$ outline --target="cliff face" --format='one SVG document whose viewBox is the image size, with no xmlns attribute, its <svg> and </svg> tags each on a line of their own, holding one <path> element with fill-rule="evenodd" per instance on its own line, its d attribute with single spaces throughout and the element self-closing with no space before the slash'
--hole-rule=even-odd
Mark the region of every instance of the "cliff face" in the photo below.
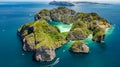
<svg viewBox="0 0 120 67">
<path fill-rule="evenodd" d="M 35 20 L 40 20 L 38 19 L 43 18 L 49 22 L 52 21 L 60 21 L 64 23 L 69 24 L 73 22 L 72 17 L 73 19 L 73 16 L 76 12 L 73 10 L 69 9 L 65 7 L 57 7 L 59 8 L 55 8 L 51 10 L 47 10 L 45 9 L 41 11 L 37 14 L 35 16 Z"/>
<path fill-rule="evenodd" d="M 77 40 L 83 40 L 88 37 L 89 34 L 93 34 L 93 38 L 92 40 L 100 43 L 103 42 L 104 42 L 105 34 L 106 27 L 107 28 L 111 26 L 109 22 L 105 19 L 100 17 L 98 14 L 94 13 L 77 13 L 73 10 L 69 9 L 65 7 L 59 7 L 51 10 L 45 10 L 47 9 L 42 10 L 37 14 L 35 16 L 35 22 L 28 23 L 22 26 L 18 29 L 18 35 L 20 36 L 21 40 L 23 43 L 23 50 L 26 51 L 33 51 L 34 53 L 34 57 L 36 61 L 44 62 L 45 61 L 52 61 L 55 57 L 55 49 L 61 47 L 66 41 Z M 58 21 L 69 24 L 72 24 L 72 27 L 70 31 L 65 33 L 61 33 L 58 28 L 49 24 L 50 21 Z M 79 44 L 74 46 L 78 46 L 77 47 L 75 47 L 75 48 L 80 50 L 81 53 L 81 48 L 82 49 L 87 49 L 81 47 L 86 47 L 85 44 L 82 44 L 82 46 L 78 43 Z M 80 48 L 76 48 L 78 47 L 79 47 Z M 83 50 L 82 52 L 84 52 Z"/>
<path fill-rule="evenodd" d="M 74 53 L 89 53 L 89 47 L 84 43 L 80 41 L 77 41 L 74 43 L 73 44 L 70 48 L 70 51 Z"/>
<path fill-rule="evenodd" d="M 89 14 L 85 13 L 78 13 L 74 16 L 73 21 L 74 19 L 73 25 L 69 33 L 68 34 L 67 39 L 68 41 L 73 40 L 82 40 L 88 37 L 89 34 L 93 34 L 93 40 L 97 42 L 104 42 L 105 34 L 106 27 L 107 28 L 111 26 L 109 22 L 103 18 L 101 18 L 98 14 L 94 13 L 87 13 Z"/>
<path fill-rule="evenodd" d="M 73 10 L 69 9 L 65 7 L 57 7 L 59 8 L 55 8 L 51 10 L 45 10 L 45 9 L 39 12 L 39 13 L 35 15 L 35 19 L 38 20 L 41 18 L 43 18 L 49 22 L 54 21 L 58 21 L 68 24 L 73 24 L 72 28 L 68 34 L 67 39 L 66 37 L 67 41 L 74 40 L 82 40 L 86 38 L 88 38 L 86 37 L 90 34 L 93 34 L 93 40 L 97 42 L 104 42 L 104 39 L 105 35 L 103 33 L 105 33 L 105 29 L 111 26 L 109 22 L 105 19 L 100 17 L 97 13 L 77 13 Z M 94 32 L 98 27 L 104 31 L 102 31 L 100 30 L 96 32 Z M 102 33 L 98 33 L 99 32 L 100 32 Z"/>
<path fill-rule="evenodd" d="M 43 62 L 48 61 L 46 62 L 53 60 L 55 58 L 56 54 L 55 55 L 55 50 L 51 48 L 47 48 L 43 46 L 41 47 L 37 49 L 36 49 L 34 57 L 36 60 L 37 61 Z"/>
<path fill-rule="evenodd" d="M 60 47 L 61 46 L 65 43 L 65 40 L 63 36 L 59 31 L 57 28 L 57 27 L 52 26 L 47 23 L 46 20 L 42 19 L 39 20 L 35 22 L 29 23 L 22 26 L 18 31 L 18 35 L 20 36 L 23 43 L 23 50 L 26 51 L 34 51 L 36 52 L 35 57 L 36 55 L 36 60 L 39 61 L 48 61 L 52 60 L 55 56 L 55 52 L 54 51 L 55 49 Z M 44 49 L 43 47 L 44 45 Z M 45 54 L 45 58 L 44 56 Z M 42 53 L 43 52 L 45 53 Z"/>
</svg>

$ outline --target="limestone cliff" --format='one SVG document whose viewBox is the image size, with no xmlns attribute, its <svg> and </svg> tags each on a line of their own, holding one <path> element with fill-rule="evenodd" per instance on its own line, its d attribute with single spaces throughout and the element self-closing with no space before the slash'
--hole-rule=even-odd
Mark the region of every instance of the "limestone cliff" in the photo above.
<svg viewBox="0 0 120 67">
<path fill-rule="evenodd" d="M 32 51 L 34 52 L 34 56 L 33 56 L 36 61 L 44 62 L 45 61 L 52 61 L 55 57 L 56 56 L 55 53 L 56 48 L 58 48 L 62 46 L 65 43 L 69 41 L 73 41 L 73 40 L 77 41 L 79 40 L 83 40 L 87 38 L 89 34 L 93 34 L 93 36 L 92 40 L 100 43 L 103 42 L 104 42 L 105 36 L 105 32 L 106 28 L 110 27 L 111 25 L 107 20 L 101 17 L 96 13 L 76 13 L 75 11 L 65 7 L 60 7 L 49 10 L 45 9 L 44 9 L 40 11 L 40 12 L 36 14 L 34 18 L 35 18 L 35 22 L 32 22 L 25 24 L 18 29 L 18 34 L 20 38 L 23 43 L 23 50 L 26 51 Z M 68 24 L 72 24 L 72 27 L 70 31 L 68 32 L 61 33 L 57 27 L 51 25 L 48 23 L 53 21 L 59 21 Z M 74 44 L 78 43 L 77 45 L 74 45 L 70 48 L 72 49 L 79 50 L 80 54 L 82 52 L 84 52 L 88 53 L 89 49 L 84 43 L 80 44 L 79 43 L 80 42 L 77 42 Z M 84 47 L 86 48 L 83 48 Z"/>
<path fill-rule="evenodd" d="M 70 48 L 70 51 L 74 53 L 89 53 L 89 47 L 84 43 L 80 41 L 77 41 L 74 43 L 73 44 Z"/>
<path fill-rule="evenodd" d="M 73 10 L 69 9 L 65 7 L 57 7 L 59 8 L 55 8 L 51 10 L 45 10 L 47 9 L 42 10 L 38 13 L 35 15 L 35 20 L 40 20 L 38 19 L 43 18 L 49 22 L 52 21 L 60 21 L 64 23 L 69 24 L 73 22 L 72 17 L 73 19 L 73 16 L 76 12 Z"/>
<path fill-rule="evenodd" d="M 36 52 L 35 57 L 36 55 L 36 60 L 39 61 L 50 61 L 55 58 L 55 54 L 54 50 L 57 48 L 58 48 L 64 44 L 65 43 L 65 39 L 62 34 L 61 34 L 57 28 L 57 27 L 52 26 L 48 24 L 46 20 L 42 19 L 39 20 L 35 22 L 28 23 L 24 25 L 18 30 L 18 34 L 20 37 L 23 43 L 23 50 L 26 51 L 34 51 Z M 47 58 L 49 59 L 44 59 Z M 44 56 L 45 54 L 45 58 Z"/>
</svg>

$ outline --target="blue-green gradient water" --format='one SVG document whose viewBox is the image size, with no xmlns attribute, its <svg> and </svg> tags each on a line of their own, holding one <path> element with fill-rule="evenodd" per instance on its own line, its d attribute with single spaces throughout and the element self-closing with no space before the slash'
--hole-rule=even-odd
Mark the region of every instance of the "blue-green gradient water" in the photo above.
<svg viewBox="0 0 120 67">
<path fill-rule="evenodd" d="M 73 42 L 68 43 L 62 47 L 56 50 L 57 57 L 51 62 L 49 63 L 42 63 L 36 62 L 32 60 L 32 53 L 28 52 L 23 52 L 22 49 L 22 44 L 19 39 L 19 38 L 16 33 L 17 33 L 17 29 L 22 25 L 29 22 L 34 21 L 34 15 L 38 12 L 43 9 L 51 9 L 56 7 L 58 6 L 47 5 L 49 4 L 45 3 L 41 2 L 42 3 L 36 2 L 33 3 L 29 2 L 24 2 L 19 3 L 15 2 L 10 2 L 12 3 L 0 3 L 0 67 L 45 67 L 49 66 L 54 67 L 120 67 L 120 4 L 112 4 L 108 5 L 98 4 L 81 4 L 71 7 L 67 7 L 75 10 L 78 12 L 85 12 L 87 13 L 92 12 L 96 12 L 102 17 L 106 18 L 114 27 L 114 29 L 111 33 L 110 29 L 107 33 L 109 35 L 107 35 L 105 40 L 105 44 L 101 44 L 94 42 L 91 40 L 90 39 L 91 37 L 87 38 L 89 39 L 84 40 L 90 48 L 90 53 L 88 54 L 78 54 L 80 55 L 73 54 L 68 51 L 70 46 Z M 70 28 L 68 25 L 67 27 L 63 25 L 65 28 L 61 28 L 62 25 L 61 24 L 59 25 L 57 24 L 60 29 L 64 29 L 62 31 L 64 32 L 66 28 Z"/>
</svg>

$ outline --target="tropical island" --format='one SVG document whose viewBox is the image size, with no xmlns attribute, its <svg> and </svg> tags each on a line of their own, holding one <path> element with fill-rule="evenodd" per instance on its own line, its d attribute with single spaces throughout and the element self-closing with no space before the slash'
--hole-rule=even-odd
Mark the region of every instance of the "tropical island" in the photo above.
<svg viewBox="0 0 120 67">
<path fill-rule="evenodd" d="M 63 6 L 74 6 L 76 5 L 71 2 L 63 1 L 52 1 L 48 4 L 52 5 Z"/>
<path fill-rule="evenodd" d="M 55 51 L 56 49 L 61 47 L 62 46 L 66 43 L 71 41 L 75 41 L 71 47 L 70 48 L 70 52 L 77 53 L 89 53 L 89 48 L 82 40 L 86 39 L 91 33 L 93 37 L 92 40 L 99 43 L 103 43 L 105 38 L 105 30 L 110 27 L 111 27 L 111 24 L 105 19 L 101 17 L 96 13 L 85 13 L 81 12 L 77 13 L 77 12 L 71 9 L 64 7 L 57 7 L 59 8 L 54 8 L 50 10 L 44 9 L 37 13 L 34 18 L 36 19 L 34 20 L 36 21 L 25 24 L 18 29 L 18 35 L 20 38 L 23 44 L 23 50 L 26 51 L 34 52 L 33 57 L 35 60 L 40 62 L 51 61 L 56 57 Z M 50 24 L 48 23 L 53 22 L 58 22 L 58 21 L 63 23 L 66 24 L 72 24 L 72 27 L 69 32 L 60 32 L 60 31 L 57 27 Z"/>
</svg>

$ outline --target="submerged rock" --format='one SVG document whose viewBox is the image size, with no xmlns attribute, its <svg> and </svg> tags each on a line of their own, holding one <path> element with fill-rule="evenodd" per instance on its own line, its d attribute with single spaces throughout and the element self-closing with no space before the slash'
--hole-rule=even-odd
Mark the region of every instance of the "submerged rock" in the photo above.
<svg viewBox="0 0 120 67">
<path fill-rule="evenodd" d="M 89 47 L 84 43 L 80 41 L 77 41 L 74 43 L 73 44 L 70 48 L 70 51 L 74 53 L 89 53 Z"/>
</svg>

